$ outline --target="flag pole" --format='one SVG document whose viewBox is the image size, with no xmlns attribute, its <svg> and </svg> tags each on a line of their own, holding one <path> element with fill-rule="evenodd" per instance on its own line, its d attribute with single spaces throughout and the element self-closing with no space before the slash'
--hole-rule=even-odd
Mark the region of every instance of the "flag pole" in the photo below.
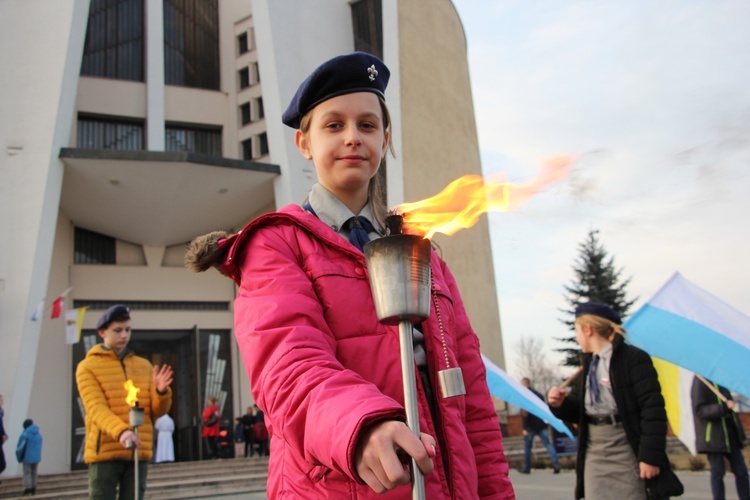
<svg viewBox="0 0 750 500">
<path fill-rule="evenodd" d="M 570 385 L 582 372 L 583 370 L 583 366 L 579 366 L 577 370 L 566 379 L 559 387 L 559 389 L 563 389 Z"/>
<path fill-rule="evenodd" d="M 696 377 L 704 383 L 722 402 L 727 403 L 728 401 L 726 397 L 718 390 L 714 386 L 714 385 L 701 375 L 697 374 L 696 373 Z M 735 406 L 730 409 L 736 413 L 739 411 Z"/>
</svg>

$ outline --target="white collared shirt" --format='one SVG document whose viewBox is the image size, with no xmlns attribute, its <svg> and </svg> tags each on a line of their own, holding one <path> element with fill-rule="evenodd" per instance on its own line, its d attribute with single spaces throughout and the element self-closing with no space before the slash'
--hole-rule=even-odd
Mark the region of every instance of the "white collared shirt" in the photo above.
<svg viewBox="0 0 750 500">
<path fill-rule="evenodd" d="M 336 196 L 319 183 L 313 185 L 308 197 L 308 201 L 319 219 L 348 241 L 349 235 L 349 230 L 345 226 L 346 221 L 355 216 Z M 376 231 L 368 233 L 371 241 L 383 236 L 378 230 L 378 226 L 372 213 L 368 202 L 359 215 L 368 219 L 374 226 Z"/>
<path fill-rule="evenodd" d="M 587 384 L 585 398 L 585 411 L 587 415 L 614 415 L 618 414 L 617 406 L 614 398 L 610 376 L 610 366 L 613 348 L 610 342 L 598 355 L 599 359 L 596 369 L 596 379 L 598 383 L 600 398 L 600 402 L 593 402 L 590 392 L 590 388 Z"/>
</svg>

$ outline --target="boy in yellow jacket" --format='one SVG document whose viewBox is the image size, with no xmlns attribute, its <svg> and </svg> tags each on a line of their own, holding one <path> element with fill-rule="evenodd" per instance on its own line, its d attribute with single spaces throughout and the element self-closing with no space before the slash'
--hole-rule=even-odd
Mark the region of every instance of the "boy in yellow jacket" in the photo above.
<svg viewBox="0 0 750 500">
<path fill-rule="evenodd" d="M 171 405 L 171 391 L 169 387 L 174 376 L 170 366 L 153 367 L 149 361 L 136 355 L 127 348 L 131 335 L 130 310 L 124 305 L 115 305 L 106 310 L 97 323 L 97 331 L 103 342 L 91 348 L 83 361 L 79 363 L 76 372 L 78 391 L 85 409 L 86 442 L 84 460 L 89 466 L 89 493 L 91 498 L 115 499 L 118 485 L 120 489 L 120 500 L 136 498 L 134 488 L 134 453 L 138 452 L 139 464 L 139 485 L 138 498 L 143 499 L 146 486 L 147 465 L 152 456 L 153 444 L 153 421 L 168 412 Z M 127 391 L 124 384 L 129 378 L 138 389 L 138 405 L 144 409 L 144 422 L 137 437 L 129 423 L 129 406 L 126 401 Z"/>
</svg>

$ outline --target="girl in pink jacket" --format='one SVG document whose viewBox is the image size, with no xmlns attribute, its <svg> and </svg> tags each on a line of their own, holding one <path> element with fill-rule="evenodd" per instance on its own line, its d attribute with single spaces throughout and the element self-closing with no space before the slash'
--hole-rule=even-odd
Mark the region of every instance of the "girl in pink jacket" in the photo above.
<svg viewBox="0 0 750 500">
<path fill-rule="evenodd" d="M 235 305 L 235 334 L 248 372 L 254 398 L 265 413 L 271 444 L 267 490 L 270 498 L 411 498 L 409 455 L 423 472 L 427 499 L 514 499 L 498 419 L 487 387 L 478 339 L 471 327 L 455 281 L 448 267 L 433 251 L 431 260 L 433 282 L 431 316 L 415 328 L 415 358 L 421 437 L 417 437 L 406 425 L 397 327 L 380 324 L 375 311 L 365 259 L 360 246 L 367 240 L 382 236 L 386 210 L 383 193 L 384 177 L 378 173 L 389 145 L 390 121 L 384 95 L 390 72 L 381 59 L 359 52 L 333 58 L 316 69 L 301 85 L 281 119 L 296 131 L 295 142 L 302 155 L 314 163 L 318 178 L 304 206 L 291 205 L 256 219 L 235 235 L 213 233 L 192 242 L 193 268 L 201 271 L 214 264 L 239 285 Z M 447 366 L 461 366 L 466 393 L 443 398 L 438 387 L 438 372 Z"/>
</svg>

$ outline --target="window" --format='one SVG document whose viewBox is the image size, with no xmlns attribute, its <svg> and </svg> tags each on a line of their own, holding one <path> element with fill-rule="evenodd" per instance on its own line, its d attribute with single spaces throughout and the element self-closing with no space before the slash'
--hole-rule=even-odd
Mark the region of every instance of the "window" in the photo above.
<svg viewBox="0 0 750 500">
<path fill-rule="evenodd" d="M 79 116 L 77 127 L 77 148 L 86 149 L 144 150 L 144 127 L 142 123 L 104 119 L 84 116 Z"/>
<path fill-rule="evenodd" d="M 244 34 L 240 34 L 237 38 L 238 44 L 238 51 L 240 55 L 249 52 L 248 37 L 247 33 L 242 33 Z"/>
<path fill-rule="evenodd" d="M 241 90 L 250 86 L 250 77 L 249 68 L 243 68 L 238 72 L 239 80 L 239 86 Z"/>
<path fill-rule="evenodd" d="M 242 158 L 245 160 L 253 160 L 252 151 L 253 151 L 252 146 L 252 138 L 249 138 L 241 142 L 242 148 Z"/>
<path fill-rule="evenodd" d="M 91 231 L 76 227 L 74 237 L 74 264 L 116 264 L 116 240 L 111 237 Z"/>
<path fill-rule="evenodd" d="M 260 77 L 258 63 L 254 62 L 250 64 L 251 78 L 251 83 L 254 85 L 260 83 Z"/>
<path fill-rule="evenodd" d="M 263 156 L 268 154 L 269 150 L 268 145 L 267 135 L 266 133 L 262 133 L 257 137 L 259 137 L 260 147 L 260 156 Z"/>
<path fill-rule="evenodd" d="M 144 0 L 91 0 L 81 70 L 81 75 L 144 82 Z"/>
<path fill-rule="evenodd" d="M 216 90 L 220 88 L 218 23 L 218 0 L 164 0 L 165 84 Z"/>
<path fill-rule="evenodd" d="M 221 156 L 222 152 L 221 144 L 222 136 L 220 130 L 205 128 L 189 127 L 167 126 L 165 132 L 165 137 L 166 141 L 165 148 L 168 151 L 186 151 L 216 156 Z"/>
<path fill-rule="evenodd" d="M 376 56 L 382 59 L 383 36 L 382 33 L 382 11 L 381 0 L 359 0 L 351 5 L 355 46 L 355 50 L 367 52 Z"/>
<path fill-rule="evenodd" d="M 258 120 L 263 119 L 265 115 L 264 114 L 263 100 L 260 97 L 256 99 L 255 100 L 257 112 Z"/>
<path fill-rule="evenodd" d="M 246 125 L 250 123 L 251 121 L 251 114 L 250 103 L 245 103 L 240 106 L 241 118 L 241 125 Z"/>
</svg>

